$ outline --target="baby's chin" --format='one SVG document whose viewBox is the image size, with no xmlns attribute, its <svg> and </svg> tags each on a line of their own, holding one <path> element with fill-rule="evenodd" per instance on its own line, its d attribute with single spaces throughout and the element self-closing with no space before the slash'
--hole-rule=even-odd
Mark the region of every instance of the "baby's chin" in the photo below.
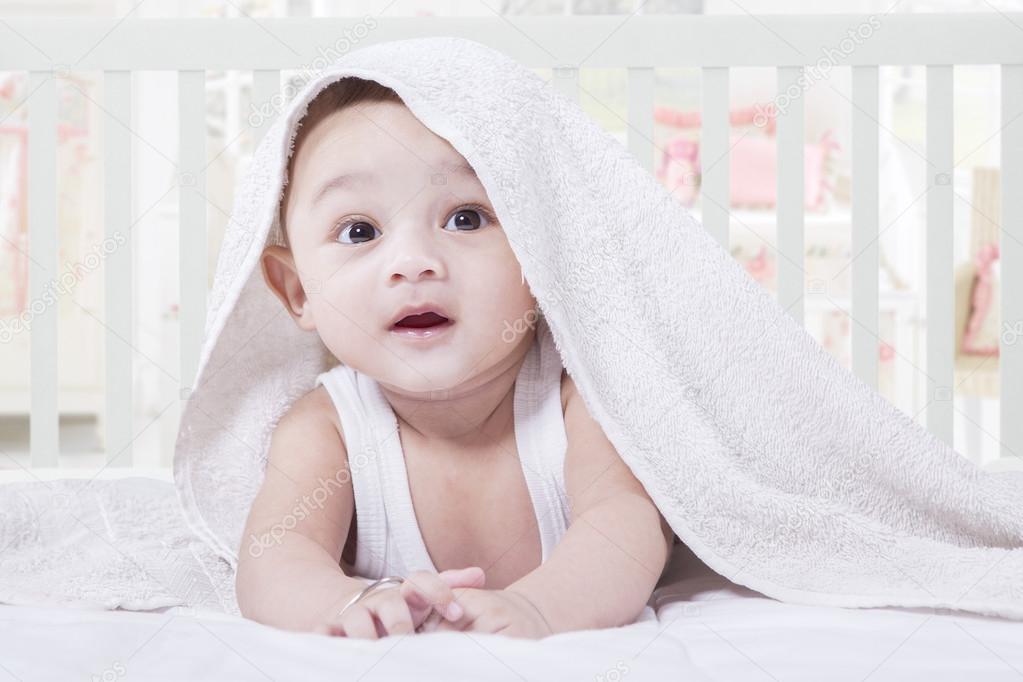
<svg viewBox="0 0 1023 682">
<path fill-rule="evenodd" d="M 386 352 L 364 371 L 386 389 L 410 399 L 423 400 L 448 400 L 470 393 L 499 374 L 502 366 L 510 360 L 502 354 L 481 352 L 468 352 L 464 349 L 452 348 L 445 352 L 439 351 L 421 355 Z"/>
<path fill-rule="evenodd" d="M 428 340 L 396 337 L 382 339 L 377 343 L 360 344 L 354 348 L 349 344 L 339 353 L 334 353 L 339 360 L 356 371 L 373 379 L 386 389 L 410 398 L 429 400 L 444 399 L 468 387 L 499 358 L 479 350 L 478 346 L 466 342 L 458 343 L 456 338 Z"/>
<path fill-rule="evenodd" d="M 344 364 L 373 379 L 386 389 L 410 398 L 429 400 L 447 399 L 471 391 L 488 380 L 509 370 L 511 366 L 519 362 L 532 336 L 529 329 L 506 329 L 499 324 L 467 326 L 462 321 L 455 321 L 444 328 L 427 330 L 393 329 L 371 339 L 364 337 L 359 343 L 352 339 L 331 349 Z"/>
<path fill-rule="evenodd" d="M 410 399 L 430 401 L 451 399 L 471 391 L 479 382 L 487 368 L 474 367 L 469 363 L 462 361 L 445 362 L 436 360 L 426 364 L 414 361 L 407 365 L 396 360 L 394 364 L 383 370 L 373 377 L 380 385 L 389 391 Z"/>
</svg>

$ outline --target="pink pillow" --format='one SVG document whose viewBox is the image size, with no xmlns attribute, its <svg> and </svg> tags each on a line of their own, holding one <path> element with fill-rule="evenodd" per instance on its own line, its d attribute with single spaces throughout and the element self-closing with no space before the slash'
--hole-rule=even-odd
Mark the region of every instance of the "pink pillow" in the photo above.
<svg viewBox="0 0 1023 682">
<path fill-rule="evenodd" d="M 977 355 L 992 356 L 999 356 L 999 310 L 998 277 L 1000 264 L 999 260 L 1000 252 L 997 244 L 989 244 L 981 248 L 976 257 L 977 270 L 971 297 L 971 308 L 966 329 L 963 338 L 962 349 L 964 353 Z"/>
<path fill-rule="evenodd" d="M 732 134 L 730 141 L 729 177 L 730 191 L 731 206 L 774 207 L 777 201 L 777 142 L 775 137 L 749 134 L 744 136 Z M 686 206 L 692 206 L 696 198 L 701 178 L 700 144 L 697 139 L 684 135 L 671 139 L 666 145 L 657 174 L 658 179 Z M 804 144 L 804 204 L 810 210 L 817 210 L 821 208 L 827 192 L 831 187 L 826 178 L 826 165 L 832 151 L 838 147 L 831 131 L 827 131 L 819 143 Z"/>
<path fill-rule="evenodd" d="M 730 168 L 730 198 L 732 206 L 773 207 L 777 202 L 777 140 L 773 137 L 748 134 L 744 136 L 733 135 L 731 139 Z M 804 202 L 807 209 L 816 210 L 822 206 L 827 190 L 831 188 L 826 179 L 826 164 L 832 150 L 839 147 L 830 130 L 824 134 L 820 143 L 808 143 L 804 145 Z"/>
</svg>

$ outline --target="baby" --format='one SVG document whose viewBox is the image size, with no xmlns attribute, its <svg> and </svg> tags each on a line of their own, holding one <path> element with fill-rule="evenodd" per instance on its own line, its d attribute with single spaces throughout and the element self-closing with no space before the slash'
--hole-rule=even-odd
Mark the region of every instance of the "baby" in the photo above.
<svg viewBox="0 0 1023 682">
<path fill-rule="evenodd" d="M 559 360 L 552 368 L 554 421 L 563 421 L 564 446 L 543 456 L 518 451 L 516 381 L 545 323 L 484 189 L 470 164 L 445 140 L 423 125 L 392 90 L 372 81 L 344 77 L 316 95 L 299 126 L 280 209 L 281 239 L 262 253 L 263 278 L 301 329 L 316 334 L 340 364 L 317 378 L 317 387 L 298 399 L 274 428 L 265 478 L 247 518 L 235 584 L 243 615 L 282 628 L 369 639 L 418 631 L 461 630 L 534 638 L 571 630 L 630 624 L 641 614 L 667 562 L 674 538 L 670 527 L 592 417 Z M 249 538 L 260 538 L 324 481 L 332 484 L 322 508 L 301 516 L 280 540 L 259 552 L 246 551 Z M 521 456 L 554 463 L 548 475 L 528 476 Z M 370 581 L 390 576 L 404 578 L 395 588 L 380 586 L 351 603 Z M 544 558 L 541 533 L 560 524 L 560 536 L 546 539 L 553 550 Z M 552 480 L 558 488 L 553 496 L 538 494 Z M 534 508 L 536 499 L 553 500 L 548 508 Z"/>
</svg>

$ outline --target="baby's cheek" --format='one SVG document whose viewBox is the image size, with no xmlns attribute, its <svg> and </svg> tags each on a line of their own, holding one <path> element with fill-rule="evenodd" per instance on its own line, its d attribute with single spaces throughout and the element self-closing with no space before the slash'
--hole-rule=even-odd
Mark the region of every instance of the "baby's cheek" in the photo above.
<svg viewBox="0 0 1023 682">
<path fill-rule="evenodd" d="M 372 353 L 374 348 L 379 346 L 382 334 L 380 321 L 367 320 L 364 312 L 351 309 L 356 306 L 349 304 L 343 307 L 330 298 L 324 297 L 317 301 L 312 301 L 317 332 L 324 346 L 337 358 L 346 364 L 357 366 L 367 353 Z"/>
<path fill-rule="evenodd" d="M 501 307 L 507 319 L 531 321 L 535 315 L 536 301 L 526 284 L 521 283 L 516 272 L 515 278 L 506 283 L 502 293 L 503 303 Z"/>
<path fill-rule="evenodd" d="M 504 257 L 491 259 L 490 263 L 481 277 L 492 294 L 491 303 L 496 304 L 506 315 L 519 316 L 527 310 L 536 304 L 528 285 L 524 280 L 520 266 L 509 249 Z"/>
</svg>

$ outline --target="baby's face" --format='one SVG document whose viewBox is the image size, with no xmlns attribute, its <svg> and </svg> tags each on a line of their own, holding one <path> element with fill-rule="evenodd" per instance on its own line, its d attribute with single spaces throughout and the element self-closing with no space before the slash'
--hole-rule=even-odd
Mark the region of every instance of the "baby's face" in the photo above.
<svg viewBox="0 0 1023 682">
<path fill-rule="evenodd" d="M 314 126 L 295 156 L 286 220 L 291 250 L 269 246 L 263 257 L 264 276 L 303 329 L 316 331 L 328 349 L 342 362 L 394 390 L 413 393 L 454 389 L 519 355 L 532 339 L 537 306 L 481 183 L 465 160 L 447 141 L 427 129 L 404 105 L 389 102 L 361 104 L 335 113 Z M 395 323 L 408 309 L 422 307 L 445 315 L 450 321 L 444 325 L 416 329 Z"/>
</svg>

